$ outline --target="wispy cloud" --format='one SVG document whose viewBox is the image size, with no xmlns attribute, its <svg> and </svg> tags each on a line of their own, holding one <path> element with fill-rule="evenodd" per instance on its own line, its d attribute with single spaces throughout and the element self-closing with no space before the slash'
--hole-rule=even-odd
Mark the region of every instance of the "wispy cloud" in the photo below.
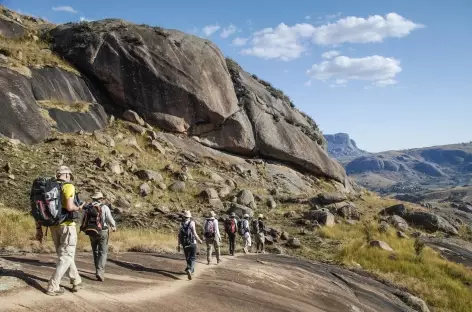
<svg viewBox="0 0 472 312">
<path fill-rule="evenodd" d="M 206 36 L 210 36 L 214 34 L 216 32 L 221 28 L 219 25 L 208 25 L 204 27 L 203 28 L 202 30 L 205 35 Z"/>
<path fill-rule="evenodd" d="M 237 37 L 233 39 L 232 44 L 236 46 L 243 46 L 247 43 L 248 39 L 248 38 Z"/>
<path fill-rule="evenodd" d="M 331 59 L 340 55 L 341 54 L 340 52 L 335 50 L 331 50 L 331 51 L 326 52 L 322 54 L 322 58 L 327 59 Z"/>
<path fill-rule="evenodd" d="M 243 54 L 256 56 L 265 59 L 280 59 L 285 61 L 289 61 L 298 58 L 304 54 L 311 44 L 322 45 L 334 45 L 346 43 L 375 43 L 382 42 L 387 38 L 401 38 L 407 36 L 414 30 L 425 27 L 423 25 L 415 23 L 395 13 L 390 13 L 384 16 L 377 15 L 364 18 L 351 16 L 340 19 L 336 22 L 317 26 L 307 23 L 302 23 L 291 26 L 282 23 L 274 28 L 266 28 L 253 33 L 251 40 L 251 47 L 245 49 L 240 52 Z"/>
<path fill-rule="evenodd" d="M 234 25 L 232 24 L 227 27 L 223 28 L 223 29 L 220 36 L 223 38 L 227 38 L 235 33 L 236 33 L 237 29 L 238 28 Z"/>
<path fill-rule="evenodd" d="M 66 12 L 74 14 L 76 14 L 79 12 L 72 7 L 70 6 L 58 6 L 56 7 L 52 7 L 52 10 L 55 11 L 62 12 Z"/>
</svg>

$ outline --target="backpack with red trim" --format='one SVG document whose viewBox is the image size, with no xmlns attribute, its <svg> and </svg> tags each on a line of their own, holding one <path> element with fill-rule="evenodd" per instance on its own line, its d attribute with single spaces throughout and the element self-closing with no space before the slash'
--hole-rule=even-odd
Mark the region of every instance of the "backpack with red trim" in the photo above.
<svg viewBox="0 0 472 312">
<path fill-rule="evenodd" d="M 87 235 L 91 236 L 95 236 L 99 235 L 102 230 L 103 230 L 104 224 L 102 217 L 102 203 L 94 204 L 89 204 L 84 210 L 84 215 L 83 222 L 80 229 L 82 231 Z"/>
</svg>

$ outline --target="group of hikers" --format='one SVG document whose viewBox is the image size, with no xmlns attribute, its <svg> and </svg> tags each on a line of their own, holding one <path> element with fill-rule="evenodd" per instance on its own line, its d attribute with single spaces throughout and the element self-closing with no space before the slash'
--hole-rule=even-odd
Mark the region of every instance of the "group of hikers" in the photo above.
<svg viewBox="0 0 472 312">
<path fill-rule="evenodd" d="M 88 204 L 79 200 L 73 182 L 74 177 L 70 168 L 64 165 L 57 167 L 55 178 L 37 178 L 33 183 L 30 196 L 31 204 L 31 213 L 35 220 L 36 228 L 36 239 L 42 242 L 44 236 L 49 228 L 58 259 L 56 265 L 55 271 L 48 283 L 47 294 L 53 296 L 64 294 L 65 290 L 60 285 L 63 276 L 67 273 L 72 286 L 71 291 L 76 292 L 82 287 L 82 281 L 75 263 L 75 258 L 78 236 L 76 225 L 80 224 L 80 230 L 89 236 L 92 249 L 95 268 L 95 273 L 97 280 L 103 283 L 108 252 L 109 231 L 116 232 L 116 224 L 102 192 L 96 192 L 91 196 L 91 200 Z M 181 224 L 178 236 L 178 252 L 183 247 L 187 265 L 185 271 L 190 281 L 195 271 L 195 266 L 197 250 L 197 243 L 202 244 L 204 239 L 207 249 L 207 265 L 211 263 L 213 249 L 215 250 L 217 263 L 221 260 L 220 247 L 222 239 L 216 214 L 211 210 L 204 223 L 203 230 L 203 240 L 198 236 L 195 223 L 190 211 L 186 211 L 183 216 L 184 220 Z M 244 245 L 243 249 L 244 253 L 251 252 L 252 244 L 251 234 L 255 235 L 256 247 L 256 252 L 264 252 L 265 240 L 265 227 L 262 214 L 250 224 L 250 217 L 247 213 L 239 221 L 234 212 L 224 221 L 224 231 L 229 243 L 229 254 L 234 257 L 236 245 L 236 239 L 238 234 L 242 237 Z"/>
</svg>

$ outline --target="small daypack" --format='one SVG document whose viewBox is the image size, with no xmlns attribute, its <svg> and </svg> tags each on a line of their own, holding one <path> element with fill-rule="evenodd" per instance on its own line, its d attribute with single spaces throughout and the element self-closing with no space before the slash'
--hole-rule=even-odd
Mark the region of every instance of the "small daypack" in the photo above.
<svg viewBox="0 0 472 312">
<path fill-rule="evenodd" d="M 235 234 L 237 229 L 236 228 L 236 220 L 234 218 L 226 220 L 225 225 L 225 229 L 226 233 L 233 234 Z"/>
<path fill-rule="evenodd" d="M 251 224 L 251 234 L 258 234 L 259 232 L 259 220 L 255 219 L 254 219 Z"/>
<path fill-rule="evenodd" d="M 179 233 L 179 239 L 180 243 L 184 248 L 193 244 L 195 240 L 192 229 L 190 225 L 193 222 L 191 221 L 187 223 L 189 224 L 185 224 L 185 222 L 182 223 L 181 226 Z"/>
<path fill-rule="evenodd" d="M 245 226 L 245 221 L 247 220 L 241 219 L 243 220 L 239 220 L 238 229 L 239 227 L 239 234 L 242 236 L 244 236 L 246 232 L 248 232 L 249 229 L 246 227 Z"/>
<path fill-rule="evenodd" d="M 89 204 L 84 210 L 84 215 L 83 222 L 80 229 L 82 231 L 87 235 L 92 236 L 98 236 L 103 229 L 104 225 L 104 221 L 102 218 L 102 204 L 98 203 L 99 204 Z"/>
<path fill-rule="evenodd" d="M 62 203 L 61 199 L 62 195 L 62 188 L 65 183 L 57 180 L 55 178 L 39 177 L 33 181 L 30 194 L 31 213 L 35 220 L 42 226 L 47 227 L 57 225 L 64 221 L 67 215 L 62 213 Z"/>
<path fill-rule="evenodd" d="M 204 228 L 204 237 L 208 239 L 214 239 L 216 235 L 215 224 L 215 223 L 213 219 L 207 219 Z"/>
</svg>

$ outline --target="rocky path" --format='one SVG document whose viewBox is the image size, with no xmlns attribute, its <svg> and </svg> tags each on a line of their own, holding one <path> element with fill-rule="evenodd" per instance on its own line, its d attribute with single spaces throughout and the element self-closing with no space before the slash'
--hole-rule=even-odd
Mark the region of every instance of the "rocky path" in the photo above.
<svg viewBox="0 0 472 312">
<path fill-rule="evenodd" d="M 93 269 L 91 265 L 91 254 L 81 254 L 77 255 L 77 263 L 85 285 L 84 289 L 75 294 L 68 291 L 62 297 L 50 297 L 44 294 L 44 288 L 54 268 L 54 255 L 21 254 L 0 256 L 1 275 L 0 280 L 0 311 L 114 311 L 192 311 L 196 312 L 213 311 L 307 311 L 354 311 L 414 311 L 405 304 L 394 294 L 395 290 L 366 277 L 355 274 L 337 267 L 303 261 L 293 258 L 269 255 L 256 255 L 225 258 L 221 264 L 208 266 L 203 263 L 204 257 L 199 257 L 195 278 L 189 282 L 183 270 L 185 265 L 181 255 L 171 255 L 123 253 L 110 255 L 106 282 L 102 283 L 95 281 Z M 68 290 L 68 281 L 64 278 L 63 284 Z"/>
</svg>

